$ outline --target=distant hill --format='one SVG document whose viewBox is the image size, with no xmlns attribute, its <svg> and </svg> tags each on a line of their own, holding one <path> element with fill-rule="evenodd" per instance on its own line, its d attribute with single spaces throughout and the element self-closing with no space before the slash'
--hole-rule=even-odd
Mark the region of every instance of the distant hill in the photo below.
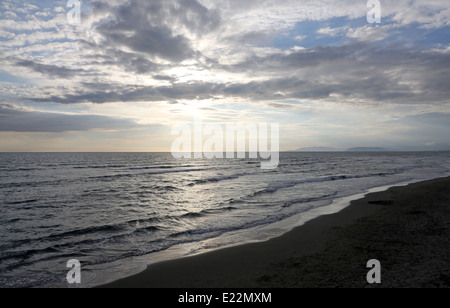
<svg viewBox="0 0 450 308">
<path fill-rule="evenodd" d="M 350 148 L 346 150 L 349 152 L 379 152 L 388 151 L 384 148 L 376 147 L 358 147 L 354 148 Z"/>
<path fill-rule="evenodd" d="M 288 152 L 394 152 L 396 151 L 403 152 L 432 151 L 450 151 L 450 145 L 444 144 L 438 144 L 433 146 L 409 147 L 394 148 L 372 147 L 356 147 L 347 149 L 343 148 L 325 147 L 305 147 L 294 150 Z"/>
<path fill-rule="evenodd" d="M 295 151 L 302 152 L 332 152 L 343 151 L 343 149 L 339 149 L 330 147 L 303 147 L 305 148 L 300 148 Z"/>
</svg>

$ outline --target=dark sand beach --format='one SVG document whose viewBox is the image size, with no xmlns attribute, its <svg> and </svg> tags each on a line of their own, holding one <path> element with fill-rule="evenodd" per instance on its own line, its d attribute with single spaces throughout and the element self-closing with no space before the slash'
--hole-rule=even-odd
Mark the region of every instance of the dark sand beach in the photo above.
<svg viewBox="0 0 450 308">
<path fill-rule="evenodd" d="M 196 256 L 159 263 L 149 266 L 147 270 L 137 275 L 114 282 L 102 287 L 125 288 L 137 287 L 144 288 L 291 288 L 328 287 L 336 288 L 359 287 L 450 287 L 450 177 L 413 184 L 403 187 L 393 187 L 384 192 L 369 194 L 363 199 L 352 202 L 351 206 L 336 214 L 319 217 L 278 238 L 263 242 L 228 248 Z M 382 281 L 381 285 L 369 285 L 365 277 L 370 269 L 366 268 L 367 262 L 372 259 L 380 260 L 382 269 L 381 273 Z"/>
</svg>

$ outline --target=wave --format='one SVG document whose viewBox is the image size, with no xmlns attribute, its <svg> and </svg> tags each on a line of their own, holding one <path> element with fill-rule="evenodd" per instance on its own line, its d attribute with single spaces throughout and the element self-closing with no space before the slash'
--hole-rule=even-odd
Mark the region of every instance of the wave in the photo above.
<svg viewBox="0 0 450 308">
<path fill-rule="evenodd" d="M 125 168 L 128 166 L 124 165 L 90 165 L 86 166 L 74 166 L 73 169 L 100 169 L 117 168 Z"/>
<path fill-rule="evenodd" d="M 196 218 L 203 217 L 204 215 L 203 213 L 199 212 L 190 212 L 188 213 L 187 213 L 181 216 L 181 218 Z"/>
<path fill-rule="evenodd" d="M 171 238 L 176 238 L 186 236 L 191 236 L 208 235 L 208 236 L 200 238 L 190 238 L 187 242 L 196 241 L 203 240 L 221 235 L 230 232 L 240 230 L 244 230 L 249 229 L 254 227 L 268 225 L 286 218 L 290 216 L 287 214 L 280 214 L 267 217 L 263 219 L 258 220 L 249 222 L 242 225 L 236 225 L 221 227 L 214 228 L 196 229 L 183 231 L 175 233 L 168 236 Z M 184 243 L 187 241 L 185 240 L 181 241 L 176 244 Z"/>
<path fill-rule="evenodd" d="M 28 171 L 37 171 L 44 170 L 41 168 L 25 168 L 21 167 L 23 168 L 10 168 L 0 169 L 0 171 L 5 172 L 11 172 Z"/>
<path fill-rule="evenodd" d="M 133 177 L 137 175 L 157 175 L 161 174 L 178 173 L 198 172 L 202 171 L 206 171 L 211 169 L 213 168 L 196 168 L 194 169 L 183 169 L 159 171 L 152 172 L 132 173 L 126 173 L 107 175 L 89 177 L 89 179 L 112 179 L 124 177 Z"/>
<path fill-rule="evenodd" d="M 54 186 L 59 185 L 64 182 L 66 182 L 66 180 L 55 180 L 47 181 L 49 180 L 45 180 L 43 181 L 23 182 L 16 182 L 4 183 L 0 184 L 0 189 L 7 188 L 13 188 L 30 187 L 49 186 Z"/>
<path fill-rule="evenodd" d="M 334 176 L 319 178 L 300 180 L 296 181 L 284 182 L 277 184 L 276 185 L 254 193 L 253 195 L 256 195 L 268 193 L 273 193 L 281 189 L 294 187 L 301 184 L 314 183 L 334 181 L 353 179 L 364 178 L 379 176 L 386 176 L 396 174 L 398 174 L 393 172 L 391 173 L 377 173 L 373 174 L 355 175 L 346 175 Z"/>
<path fill-rule="evenodd" d="M 159 191 L 176 191 L 183 190 L 182 188 L 169 185 L 165 185 L 167 186 L 155 186 L 151 189 L 155 189 Z"/>
<path fill-rule="evenodd" d="M 40 249 L 36 249 L 20 251 L 9 251 L 1 252 L 0 255 L 0 261 L 4 261 L 8 259 L 19 259 L 24 260 L 31 257 L 38 253 L 40 254 L 49 253 L 57 253 L 61 251 L 59 250 L 54 247 L 46 247 L 48 248 Z"/>
<path fill-rule="evenodd" d="M 61 239 L 66 239 L 83 235 L 87 235 L 95 233 L 120 231 L 124 229 L 119 225 L 110 225 L 106 226 L 100 226 L 92 227 L 77 229 L 65 232 L 59 233 L 51 234 L 47 236 L 36 238 L 30 238 L 19 240 L 14 240 L 4 244 L 0 246 L 0 250 L 17 248 L 24 245 L 29 245 L 35 243 L 55 241 Z"/>
<path fill-rule="evenodd" d="M 155 185 L 151 186 L 142 186 L 140 187 L 135 191 L 130 192 L 129 194 L 133 195 L 142 196 L 149 194 L 164 192 L 181 191 L 183 190 L 183 188 L 170 185 Z M 87 195 L 95 193 L 93 192 L 87 192 Z"/>
<path fill-rule="evenodd" d="M 209 183 L 214 182 L 218 182 L 223 181 L 236 179 L 243 176 L 252 175 L 249 173 L 241 173 L 237 174 L 233 174 L 233 175 L 214 177 L 205 179 L 200 179 L 196 180 L 192 183 L 188 184 L 188 186 L 192 186 L 196 185 Z"/>
<path fill-rule="evenodd" d="M 235 210 L 237 210 L 237 208 L 229 206 L 225 207 L 224 207 L 212 209 L 206 209 L 199 212 L 190 212 L 186 214 L 182 215 L 176 218 L 197 218 L 204 217 L 204 216 L 217 214 L 229 212 Z"/>
<path fill-rule="evenodd" d="M 34 203 L 38 201 L 37 199 L 30 199 L 32 200 L 16 201 L 10 202 L 6 202 L 6 204 L 12 205 L 16 205 L 25 204 Z"/>
<path fill-rule="evenodd" d="M 16 249 L 23 246 L 29 246 L 37 244 L 50 243 L 54 243 L 60 241 L 65 241 L 66 243 L 58 243 L 59 247 L 71 246 L 78 244 L 96 244 L 99 239 L 91 240 L 83 240 L 75 242 L 70 240 L 88 236 L 92 237 L 95 235 L 107 235 L 100 238 L 106 240 L 117 240 L 124 236 L 128 236 L 137 233 L 142 233 L 155 232 L 161 230 L 159 225 L 166 225 L 169 221 L 176 222 L 188 219 L 188 220 L 195 219 L 210 215 L 214 215 L 235 210 L 236 208 L 230 206 L 211 209 L 206 209 L 199 212 L 190 212 L 180 215 L 169 215 L 157 217 L 152 217 L 141 219 L 130 220 L 111 225 L 97 226 L 76 229 L 65 232 L 51 234 L 43 237 L 22 239 L 23 240 L 14 240 L 0 245 L 0 251 L 4 251 L 9 249 Z M 8 223 L 14 222 L 10 220 Z M 142 228 L 138 226 L 143 225 Z"/>
<path fill-rule="evenodd" d="M 194 165 L 185 165 L 181 166 L 177 165 L 155 165 L 155 166 L 137 167 L 128 168 L 128 170 L 143 170 L 162 169 L 166 169 L 183 168 L 191 168 L 196 166 Z"/>
<path fill-rule="evenodd" d="M 273 223 L 287 217 L 287 215 L 278 215 L 240 225 L 218 228 L 211 228 L 188 230 L 175 233 L 169 235 L 164 240 L 163 238 L 146 241 L 146 247 L 142 247 L 138 250 L 124 252 L 115 256 L 111 256 L 90 262 L 85 262 L 86 265 L 94 265 L 112 262 L 133 257 L 141 256 L 165 250 L 171 247 L 182 244 L 200 241 L 210 239 L 225 233 L 237 230 L 242 230 Z M 153 232 L 160 229 L 153 227 L 148 227 L 137 229 L 132 233 L 142 233 L 144 230 Z M 105 239 L 102 240 L 113 240 L 119 237 L 129 237 L 131 234 L 125 234 L 114 237 Z M 92 245 L 100 241 L 100 239 L 95 241 L 89 240 L 81 242 L 83 243 Z M 223 208 L 219 210 L 231 210 L 234 208 Z M 53 250 L 51 248 L 45 250 L 49 252 Z M 59 255 L 54 257 L 61 257 Z M 35 254 L 37 251 L 33 251 Z"/>
<path fill-rule="evenodd" d="M 262 163 L 259 161 L 250 161 L 245 163 L 248 165 L 258 165 Z"/>
<path fill-rule="evenodd" d="M 96 226 L 85 228 L 77 229 L 66 232 L 54 234 L 48 236 L 41 239 L 42 240 L 50 240 L 65 239 L 70 237 L 74 237 L 82 235 L 87 235 L 97 233 L 107 233 L 123 231 L 125 227 L 121 224 L 117 224 L 115 225 Z"/>
<path fill-rule="evenodd" d="M 86 235 L 95 232 L 100 232 L 106 230 L 120 230 L 115 226 L 105 226 L 103 227 L 89 228 L 53 235 L 39 239 L 31 240 L 31 239 L 15 241 L 6 245 L 2 245 L 0 255 L 0 262 L 7 262 L 9 270 L 29 264 L 33 264 L 32 259 L 38 259 L 40 262 L 48 260 L 56 260 L 62 258 L 64 255 L 80 257 L 83 253 L 82 247 L 95 247 L 99 245 L 103 245 L 108 242 L 115 242 L 121 239 L 135 235 L 147 235 L 160 230 L 159 226 L 148 226 L 137 228 L 133 230 L 128 230 L 122 229 L 122 233 L 114 235 L 108 235 L 106 232 L 106 236 L 93 239 L 82 239 L 79 237 L 69 237 L 76 235 Z M 51 239 L 47 247 L 21 250 L 17 250 L 18 246 L 34 244 L 42 244 Z M 70 240 L 68 238 L 79 239 L 75 241 L 57 242 L 58 239 Z M 70 253 L 75 246 L 77 249 L 78 253 Z"/>
<path fill-rule="evenodd" d="M 160 228 L 156 226 L 148 226 L 146 227 L 138 228 L 133 231 L 133 234 L 145 233 L 146 234 L 156 232 L 160 230 Z"/>
<path fill-rule="evenodd" d="M 306 203 L 323 200 L 324 199 L 335 196 L 339 193 L 337 192 L 336 192 L 332 194 L 329 194 L 318 197 L 303 198 L 292 200 L 284 203 L 283 208 L 287 208 L 290 207 L 295 204 Z M 313 206 L 309 207 L 312 208 L 312 207 Z"/>
<path fill-rule="evenodd" d="M 235 210 L 237 210 L 237 208 L 229 206 L 224 206 L 226 207 L 222 207 L 210 209 L 205 209 L 198 212 L 189 212 L 185 214 L 177 216 L 166 216 L 164 220 L 171 219 L 177 220 L 182 219 L 192 219 L 204 217 L 210 215 L 214 215 L 222 213 L 226 213 Z"/>
<path fill-rule="evenodd" d="M 214 209 L 207 209 L 202 211 L 202 213 L 209 214 L 215 214 L 220 213 L 233 211 L 238 209 L 235 207 L 227 206 L 229 207 L 225 207 Z"/>
</svg>

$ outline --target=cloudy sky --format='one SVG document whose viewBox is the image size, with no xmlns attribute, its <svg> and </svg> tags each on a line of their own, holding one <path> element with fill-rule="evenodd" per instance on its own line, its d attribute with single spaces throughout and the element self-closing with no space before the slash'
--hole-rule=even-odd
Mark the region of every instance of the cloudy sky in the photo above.
<svg viewBox="0 0 450 308">
<path fill-rule="evenodd" d="M 175 137 L 171 136 L 171 128 L 177 123 L 191 123 L 196 116 L 205 122 L 280 123 L 281 150 L 323 146 L 342 148 L 363 146 L 396 149 L 450 149 L 450 4 L 449 0 L 405 1 L 381 1 L 381 24 L 369 24 L 367 0 L 153 0 L 86 0 L 81 2 L 81 23 L 68 23 L 67 15 L 72 9 L 66 0 L 0 0 L 0 151 L 169 151 Z"/>
</svg>

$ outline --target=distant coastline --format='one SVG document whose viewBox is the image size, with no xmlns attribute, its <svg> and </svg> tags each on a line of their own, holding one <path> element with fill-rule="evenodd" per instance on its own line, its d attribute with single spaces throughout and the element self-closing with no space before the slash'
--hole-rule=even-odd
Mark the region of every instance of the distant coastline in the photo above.
<svg viewBox="0 0 450 308">
<path fill-rule="evenodd" d="M 287 151 L 288 152 L 446 152 L 450 151 L 450 148 L 430 148 L 426 149 L 426 148 L 421 149 L 417 148 L 408 149 L 394 149 L 379 147 L 362 147 L 344 148 L 322 147 L 304 147 L 295 150 Z"/>
<path fill-rule="evenodd" d="M 390 150 L 382 147 L 360 147 L 344 148 L 322 147 L 303 147 L 305 148 L 300 148 L 294 151 L 297 152 L 386 152 L 391 151 L 395 152 L 394 150 Z"/>
</svg>

